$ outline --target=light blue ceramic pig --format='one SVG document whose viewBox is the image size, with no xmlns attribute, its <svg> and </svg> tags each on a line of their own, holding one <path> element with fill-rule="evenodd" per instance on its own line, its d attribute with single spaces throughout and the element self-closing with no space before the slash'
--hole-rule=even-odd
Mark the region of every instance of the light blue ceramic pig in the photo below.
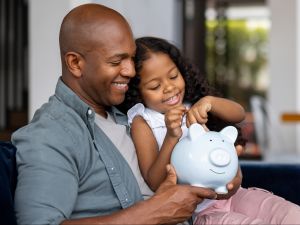
<svg viewBox="0 0 300 225">
<path fill-rule="evenodd" d="M 189 127 L 187 136 L 181 139 L 175 147 L 171 156 L 171 163 L 175 168 L 178 178 L 178 182 L 195 186 L 212 188 L 218 193 L 228 193 L 226 186 L 236 175 L 238 168 L 238 159 L 234 145 L 238 133 L 236 128 L 232 126 L 227 126 L 219 132 L 209 131 L 205 131 L 201 125 L 195 123 Z"/>
</svg>

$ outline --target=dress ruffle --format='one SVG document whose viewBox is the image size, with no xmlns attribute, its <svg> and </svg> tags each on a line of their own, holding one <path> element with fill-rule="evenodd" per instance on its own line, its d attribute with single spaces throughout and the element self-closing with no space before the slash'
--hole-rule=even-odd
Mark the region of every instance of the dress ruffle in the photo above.
<svg viewBox="0 0 300 225">
<path fill-rule="evenodd" d="M 128 119 L 129 124 L 131 124 L 134 118 L 138 115 L 142 116 L 143 118 L 144 116 L 145 108 L 143 104 L 141 103 L 137 103 L 137 104 L 133 106 L 133 107 L 129 109 L 127 113 Z"/>
</svg>

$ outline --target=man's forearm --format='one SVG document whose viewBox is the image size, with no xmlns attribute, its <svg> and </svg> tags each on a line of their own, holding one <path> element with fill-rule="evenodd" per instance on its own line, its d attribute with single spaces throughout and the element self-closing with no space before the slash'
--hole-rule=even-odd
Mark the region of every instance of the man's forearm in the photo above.
<svg viewBox="0 0 300 225">
<path fill-rule="evenodd" d="M 65 220 L 60 224 L 63 225 L 78 225 L 87 224 L 91 225 L 110 224 L 160 224 L 159 219 L 154 219 L 157 217 L 152 214 L 152 213 L 151 209 L 155 208 L 151 201 L 146 200 L 135 204 L 135 205 L 112 214 L 103 216 L 74 219 Z"/>
<path fill-rule="evenodd" d="M 130 207 L 119 211 L 110 215 L 88 218 L 69 220 L 63 221 L 62 225 L 76 225 L 87 224 L 91 225 L 102 224 L 160 224 L 173 223 L 175 224 L 184 221 L 191 216 L 198 204 L 203 201 L 204 198 L 216 198 L 216 194 L 213 190 L 206 188 L 195 187 L 188 185 L 176 185 L 177 176 L 176 176 L 175 169 L 170 165 L 167 166 L 167 177 L 157 190 L 155 195 L 148 199 L 143 201 L 141 201 Z"/>
</svg>

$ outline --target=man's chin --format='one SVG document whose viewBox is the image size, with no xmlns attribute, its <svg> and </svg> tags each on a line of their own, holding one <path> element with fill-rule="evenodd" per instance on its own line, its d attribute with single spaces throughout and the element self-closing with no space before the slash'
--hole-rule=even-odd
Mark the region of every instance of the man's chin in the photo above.
<svg viewBox="0 0 300 225">
<path fill-rule="evenodd" d="M 117 98 L 112 101 L 112 106 L 116 106 L 122 104 L 124 102 L 125 98 L 125 96 L 122 97 L 118 98 Z"/>
</svg>

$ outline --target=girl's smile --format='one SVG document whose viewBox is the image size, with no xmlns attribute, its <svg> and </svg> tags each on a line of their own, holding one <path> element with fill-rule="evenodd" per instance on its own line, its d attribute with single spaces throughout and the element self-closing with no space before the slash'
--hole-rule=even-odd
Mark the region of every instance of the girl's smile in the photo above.
<svg viewBox="0 0 300 225">
<path fill-rule="evenodd" d="M 180 94 L 177 94 L 165 100 L 163 100 L 164 103 L 168 105 L 176 105 L 180 102 L 181 104 L 181 101 Z"/>
</svg>

